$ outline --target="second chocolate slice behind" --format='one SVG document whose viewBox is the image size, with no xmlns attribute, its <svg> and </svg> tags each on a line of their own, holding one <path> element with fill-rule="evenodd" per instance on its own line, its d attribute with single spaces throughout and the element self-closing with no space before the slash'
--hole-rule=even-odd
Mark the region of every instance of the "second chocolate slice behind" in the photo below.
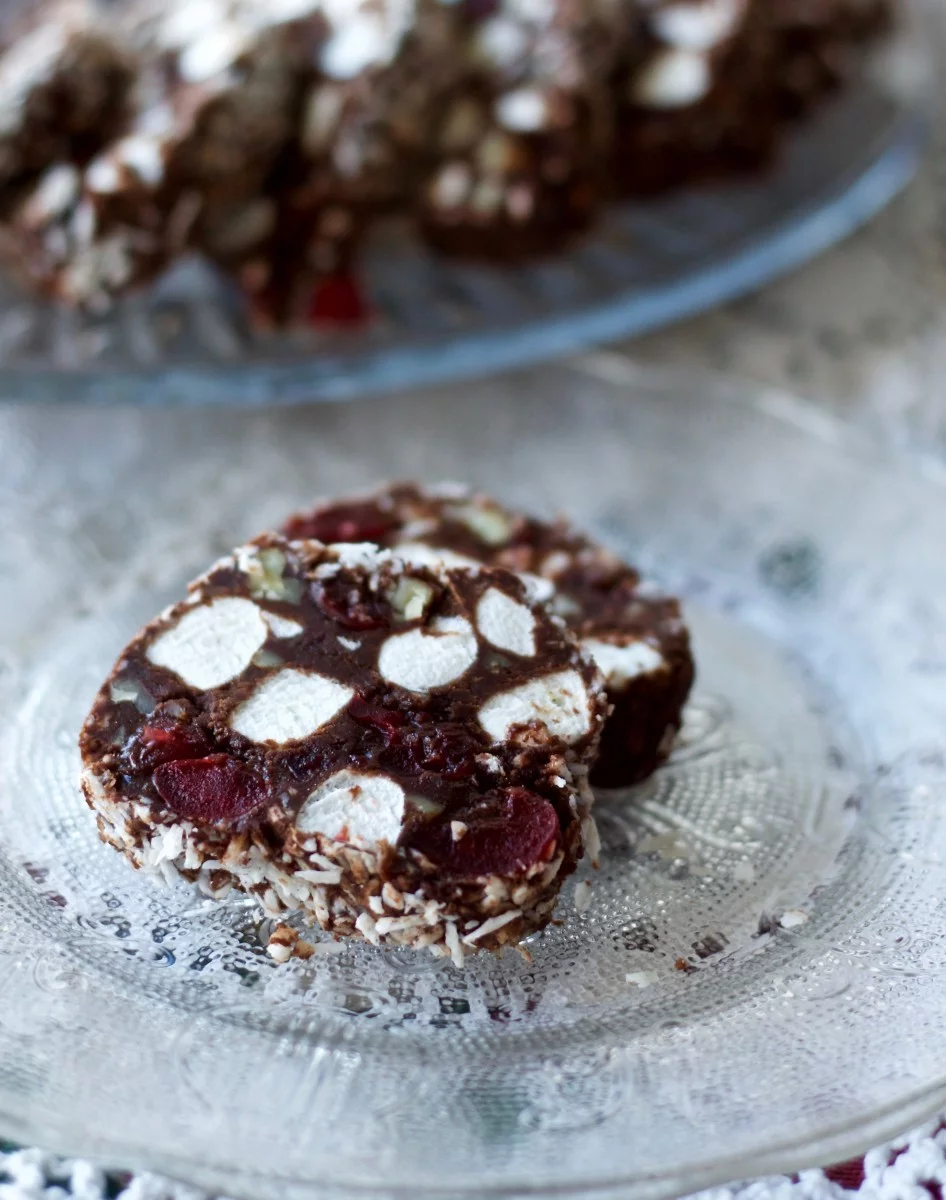
<svg viewBox="0 0 946 1200">
<path fill-rule="evenodd" d="M 682 711 L 695 676 L 689 636 L 677 599 L 652 592 L 629 565 L 564 521 L 547 522 L 508 510 L 489 497 L 452 484 L 425 488 L 413 483 L 397 483 L 367 496 L 324 502 L 289 519 L 283 530 L 291 537 L 314 537 L 327 542 L 361 540 L 394 549 L 412 563 L 486 564 L 503 566 L 538 580 L 550 610 L 562 617 L 595 659 L 605 677 L 612 712 L 606 724 L 591 779 L 598 787 L 623 787 L 645 779 L 667 758 L 682 723 Z"/>
</svg>

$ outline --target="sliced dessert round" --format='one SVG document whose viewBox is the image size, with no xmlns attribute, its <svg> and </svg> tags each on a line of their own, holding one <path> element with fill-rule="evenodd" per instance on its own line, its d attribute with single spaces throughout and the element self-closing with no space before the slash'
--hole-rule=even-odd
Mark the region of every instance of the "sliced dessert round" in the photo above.
<svg viewBox="0 0 946 1200">
<path fill-rule="evenodd" d="M 29 183 L 32 176 L 57 163 L 80 163 L 87 160 L 119 133 L 128 114 L 136 64 L 133 55 L 117 33 L 114 20 L 88 0 L 49 0 L 45 3 L 7 6 L 0 30 L 0 94 L 3 98 L 3 119 L 0 125 L 0 184 L 4 189 L 4 209 L 20 184 Z"/>
<path fill-rule="evenodd" d="M 491 498 L 452 484 L 428 489 L 402 482 L 365 497 L 326 502 L 291 518 L 284 527 L 288 536 L 341 540 L 364 540 L 396 549 L 399 555 L 414 563 L 489 564 L 513 569 L 544 590 L 549 609 L 563 618 L 594 658 L 605 676 L 612 712 L 606 724 L 590 781 L 601 787 L 626 786 L 646 778 L 668 756 L 682 721 L 682 710 L 692 685 L 695 670 L 679 602 L 645 585 L 633 568 L 562 520 L 547 522 L 509 511 Z"/>
<path fill-rule="evenodd" d="M 504 569 L 411 565 L 372 545 L 339 545 L 267 535 L 236 551 L 191 585 L 188 597 L 145 627 L 127 646 L 96 699 L 81 735 L 84 793 L 97 818 L 101 836 L 142 869 L 192 880 L 214 898 L 239 887 L 257 898 L 270 916 L 297 909 L 334 934 L 430 949 L 459 963 L 470 950 L 514 944 L 549 921 L 562 883 L 586 848 L 595 850 L 587 772 L 595 755 L 607 705 L 599 671 L 561 621 L 534 600 L 527 583 Z"/>
</svg>

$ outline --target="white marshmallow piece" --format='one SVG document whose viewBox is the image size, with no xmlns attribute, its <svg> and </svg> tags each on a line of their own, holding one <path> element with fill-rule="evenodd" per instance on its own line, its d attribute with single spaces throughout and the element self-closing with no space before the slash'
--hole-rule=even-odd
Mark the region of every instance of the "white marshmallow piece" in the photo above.
<svg viewBox="0 0 946 1200">
<path fill-rule="evenodd" d="M 341 566 L 354 569 L 373 570 L 389 560 L 391 556 L 390 551 L 383 550 L 373 543 L 368 542 L 350 543 L 340 543 L 333 543 L 331 548 L 335 559 Z"/>
<path fill-rule="evenodd" d="M 121 175 L 115 162 L 109 157 L 101 157 L 91 162 L 86 171 L 85 181 L 88 190 L 95 194 L 104 195 L 112 194 L 118 191 L 122 182 Z"/>
<path fill-rule="evenodd" d="M 270 742 L 280 745 L 307 737 L 320 729 L 345 707 L 354 694 L 352 690 L 334 680 L 316 673 L 287 668 L 267 678 L 231 715 L 230 726 L 236 732 L 256 743 Z"/>
<path fill-rule="evenodd" d="M 690 0 L 684 3 L 674 3 L 655 9 L 652 19 L 654 31 L 662 41 L 675 48 L 697 51 L 710 51 L 720 45 L 735 32 L 738 22 L 744 11 L 743 0 Z"/>
<path fill-rule="evenodd" d="M 540 131 L 548 125 L 548 111 L 545 98 L 541 92 L 533 88 L 520 88 L 505 94 L 497 100 L 494 111 L 498 123 L 507 130 L 527 133 Z"/>
<path fill-rule="evenodd" d="M 559 575 L 567 571 L 572 564 L 572 557 L 563 551 L 554 551 L 545 557 L 542 563 L 542 567 L 543 575 L 548 579 L 554 579 Z"/>
<path fill-rule="evenodd" d="M 319 833 L 335 840 L 373 847 L 384 840 L 393 845 L 399 836 L 405 808 L 405 792 L 395 781 L 383 775 L 343 770 L 334 774 L 311 793 L 296 818 L 296 828 L 305 833 Z"/>
<path fill-rule="evenodd" d="M 191 686 L 203 690 L 220 686 L 241 675 L 267 638 L 268 627 L 259 608 L 249 600 L 237 597 L 222 597 L 194 608 L 182 616 L 176 624 L 159 635 L 147 649 L 147 657 L 155 665 L 172 671 Z"/>
<path fill-rule="evenodd" d="M 431 186 L 431 199 L 437 207 L 447 209 L 459 207 L 466 199 L 469 194 L 472 183 L 472 174 L 467 163 L 456 162 L 446 164 L 435 177 Z"/>
<path fill-rule="evenodd" d="M 210 32 L 226 18 L 225 8 L 221 0 L 191 0 L 187 3 L 169 5 L 163 14 L 161 23 L 157 31 L 161 46 L 167 48 L 181 48 L 200 36 Z"/>
<path fill-rule="evenodd" d="M 119 141 L 114 151 L 116 159 L 132 169 L 145 184 L 155 186 L 161 182 L 164 172 L 164 161 L 160 141 L 153 137 L 146 137 L 139 134 L 127 136 Z"/>
<path fill-rule="evenodd" d="M 178 68 L 181 78 L 188 83 L 204 82 L 229 69 L 246 49 L 247 41 L 246 32 L 235 24 L 223 23 L 185 47 L 179 57 Z"/>
<path fill-rule="evenodd" d="M 476 615 L 477 626 L 482 634 L 493 646 L 519 656 L 532 657 L 536 654 L 535 631 L 535 617 L 527 607 L 513 599 L 497 588 L 491 587 L 483 595 L 477 604 Z"/>
<path fill-rule="evenodd" d="M 30 217 L 41 223 L 63 216 L 79 196 L 79 171 L 70 164 L 59 164 L 47 170 L 41 178 L 28 207 Z"/>
<path fill-rule="evenodd" d="M 422 693 L 449 684 L 462 676 L 476 660 L 478 649 L 477 638 L 470 623 L 461 617 L 438 617 L 433 620 L 427 629 L 416 629 L 388 638 L 381 648 L 378 660 L 378 671 L 387 681 L 412 692 Z"/>
<path fill-rule="evenodd" d="M 388 61 L 396 46 L 396 40 L 377 17 L 367 14 L 348 14 L 347 19 L 325 44 L 321 56 L 321 66 L 324 73 L 330 78 L 342 80 L 353 78 L 369 67 Z"/>
<path fill-rule="evenodd" d="M 483 564 L 470 557 L 445 548 L 433 547 L 424 543 L 405 542 L 397 546 L 393 553 L 408 565 L 421 567 L 472 568 L 481 568 Z"/>
<path fill-rule="evenodd" d="M 471 503 L 451 508 L 449 514 L 453 519 L 462 523 L 477 537 L 487 545 L 495 547 L 506 544 L 510 539 L 514 527 L 511 518 L 500 509 L 492 505 Z M 517 105 L 524 108 L 530 104 L 529 100 L 517 102 L 515 98 L 525 95 L 538 97 L 541 102 L 541 93 L 524 90 L 520 92 L 510 93 L 498 102 L 500 107 L 506 102 L 514 111 Z M 521 118 L 526 114 L 519 113 Z"/>
<path fill-rule="evenodd" d="M 342 89 L 330 84 L 323 84 L 312 91 L 307 99 L 304 112 L 301 141 L 304 148 L 308 154 L 313 155 L 324 152 L 328 147 L 342 112 L 344 98 Z"/>
<path fill-rule="evenodd" d="M 515 726 L 538 722 L 544 725 L 551 735 L 560 739 L 567 744 L 573 744 L 589 733 L 591 726 L 591 701 L 583 679 L 577 671 L 570 669 L 553 673 L 491 697 L 481 708 L 479 714 L 480 724 L 496 744 L 506 740 Z"/>
<path fill-rule="evenodd" d="M 293 638 L 303 632 L 303 624 L 267 610 L 262 610 L 263 617 L 275 637 L 282 639 Z"/>
<path fill-rule="evenodd" d="M 632 99 L 640 105 L 658 109 L 672 109 L 685 107 L 696 103 L 704 98 L 710 90 L 712 81 L 710 66 L 705 56 L 694 51 L 679 49 L 668 49 L 658 53 L 643 69 L 633 84 Z"/>
<path fill-rule="evenodd" d="M 529 47 L 529 36 L 525 27 L 516 21 L 501 17 L 494 17 L 482 23 L 478 31 L 475 43 L 479 56 L 498 68 L 511 68 L 527 54 Z"/>
<path fill-rule="evenodd" d="M 530 572 L 515 572 L 526 587 L 528 596 L 533 603 L 546 604 L 555 596 L 555 587 L 551 580 Z"/>
<path fill-rule="evenodd" d="M 623 687 L 636 677 L 658 671 L 666 667 L 664 659 L 656 649 L 644 641 L 634 641 L 622 645 L 595 639 L 583 639 L 582 646 L 592 657 L 610 686 Z"/>
</svg>

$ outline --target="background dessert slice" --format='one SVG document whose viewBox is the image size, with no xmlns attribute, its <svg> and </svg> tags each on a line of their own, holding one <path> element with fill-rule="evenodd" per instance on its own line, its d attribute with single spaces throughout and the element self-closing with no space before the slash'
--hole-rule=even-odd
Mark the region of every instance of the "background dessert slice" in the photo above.
<svg viewBox="0 0 946 1200">
<path fill-rule="evenodd" d="M 765 164 L 782 141 L 786 126 L 850 73 L 862 42 L 883 26 L 887 0 L 547 0 L 273 0 L 140 0 L 102 16 L 87 0 L 43 2 L 0 50 L 0 185 L 4 188 L 0 253 L 30 288 L 78 306 L 98 308 L 149 280 L 184 253 L 199 251 L 236 281 L 260 325 L 324 320 L 339 305 L 319 302 L 327 280 L 338 286 L 356 268 L 363 244 L 380 217 L 397 212 L 440 252 L 503 262 L 559 253 L 614 197 L 662 192 L 700 179 Z M 366 305 L 348 304 L 345 319 L 364 317 Z"/>
<path fill-rule="evenodd" d="M 502 0 L 488 5 L 472 5 L 466 37 L 469 84 L 443 111 L 438 132 L 438 160 L 417 199 L 420 224 L 425 238 L 443 252 L 510 261 L 558 251 L 577 232 L 587 227 L 607 191 L 607 164 L 613 131 L 610 90 L 613 72 L 634 31 L 635 5 L 596 0 L 580 5 L 560 0 L 537 6 L 516 0 Z"/>
<path fill-rule="evenodd" d="M 514 261 L 560 251 L 574 235 L 589 226 L 602 195 L 602 158 L 593 136 L 593 115 L 585 100 L 552 85 L 514 90 L 490 105 L 482 104 L 478 133 L 442 156 L 417 196 L 417 212 L 420 229 L 427 241 L 442 252 L 471 258 Z M 476 112 L 477 101 L 466 96 L 457 102 L 456 113 Z M 465 117 L 448 115 L 447 119 L 459 126 Z M 460 141 L 453 133 L 443 141 Z"/>
<path fill-rule="evenodd" d="M 647 777 L 669 754 L 682 721 L 682 710 L 693 682 L 694 670 L 688 635 L 678 602 L 644 585 L 634 569 L 564 521 L 546 522 L 508 510 L 489 497 L 452 485 L 426 489 L 412 483 L 396 484 L 365 497 L 325 502 L 288 520 L 284 531 L 290 536 L 336 540 L 361 539 L 397 549 L 398 554 L 416 563 L 486 563 L 508 567 L 544 585 L 549 609 L 564 619 L 597 661 L 606 679 L 608 698 L 614 708 L 603 732 L 600 754 L 592 770 L 592 783 L 607 787 L 626 786 Z"/>
<path fill-rule="evenodd" d="M 0 46 L 0 186 L 8 187 L 57 161 L 84 163 L 119 132 L 128 114 L 128 98 L 134 79 L 135 59 L 103 14 L 84 0 L 59 0 L 34 7 L 23 18 L 6 27 Z"/>
<path fill-rule="evenodd" d="M 142 869 L 189 878 L 215 898 L 238 886 L 257 898 L 270 916 L 297 909 L 336 935 L 431 949 L 460 963 L 468 951 L 514 943 L 549 921 L 563 880 L 582 854 L 583 835 L 594 841 L 586 774 L 596 752 L 606 705 L 599 672 L 561 623 L 531 598 L 527 584 L 503 569 L 409 566 L 371 545 L 330 546 L 271 535 L 241 548 L 192 585 L 187 599 L 165 612 L 130 642 L 98 695 L 81 735 L 84 791 L 104 838 Z"/>
<path fill-rule="evenodd" d="M 461 89 L 468 73 L 462 52 L 463 5 L 440 0 L 366 0 L 350 4 L 329 3 L 313 6 L 327 21 L 326 35 L 314 49 L 302 82 L 293 139 L 272 179 L 270 193 L 278 214 L 270 238 L 238 266 L 235 272 L 262 322 L 304 321 L 312 317 L 311 302 L 321 280 L 348 272 L 370 224 L 384 214 L 411 208 L 420 182 L 436 158 L 436 129 L 448 100 Z"/>
<path fill-rule="evenodd" d="M 863 44 L 886 26 L 890 8 L 882 0 L 682 0 L 663 0 L 640 6 L 635 36 L 629 40 L 615 75 L 615 133 L 610 171 L 619 194 L 650 196 L 702 180 L 720 178 L 766 166 L 774 158 L 790 125 L 856 72 Z"/>
<path fill-rule="evenodd" d="M 182 0 L 164 7 L 134 8 L 123 36 L 138 65 L 130 115 L 121 133 L 86 163 L 55 161 L 22 196 L 11 217 L 6 255 L 18 274 L 37 290 L 82 307 L 105 308 L 117 295 L 146 282 L 187 250 L 201 249 L 221 262 L 242 261 L 272 236 L 277 217 L 275 203 L 264 194 L 266 183 L 293 134 L 301 82 L 313 46 L 325 36 L 325 22 L 317 13 L 299 16 L 279 5 L 268 11 L 243 3 L 189 4 Z"/>
</svg>

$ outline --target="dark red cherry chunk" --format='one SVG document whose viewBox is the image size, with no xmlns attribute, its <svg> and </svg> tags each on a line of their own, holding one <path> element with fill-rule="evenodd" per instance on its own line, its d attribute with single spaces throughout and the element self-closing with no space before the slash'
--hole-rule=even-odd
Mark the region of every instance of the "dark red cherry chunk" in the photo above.
<svg viewBox="0 0 946 1200">
<path fill-rule="evenodd" d="M 350 274 L 336 274 L 324 277 L 316 284 L 308 308 L 308 319 L 312 324 L 355 325 L 364 323 L 369 315 L 369 307 L 358 284 Z"/>
<path fill-rule="evenodd" d="M 470 23 L 478 23 L 486 20 L 494 15 L 499 10 L 499 0 L 462 0 L 461 11 L 463 18 Z"/>
<path fill-rule="evenodd" d="M 334 762 L 332 746 L 316 742 L 307 742 L 303 741 L 298 749 L 285 753 L 280 759 L 280 765 L 297 781 L 305 780 L 326 772 L 330 773 Z"/>
<path fill-rule="evenodd" d="M 523 788 L 511 788 L 489 794 L 473 804 L 417 827 L 409 839 L 411 846 L 422 851 L 448 878 L 471 879 L 487 875 L 518 876 L 535 864 L 546 861 L 553 855 L 559 832 L 558 817 L 552 805 L 541 797 Z M 451 826 L 452 821 L 462 821 L 468 830 L 456 841 Z"/>
<path fill-rule="evenodd" d="M 341 574 L 313 585 L 312 596 L 321 611 L 333 621 L 347 629 L 365 631 L 384 627 L 389 623 L 390 613 L 383 601 L 367 589 L 362 580 Z"/>
<path fill-rule="evenodd" d="M 437 773 L 452 781 L 468 778 L 473 774 L 475 765 L 474 760 L 476 754 L 482 751 L 483 747 L 460 723 L 444 723 L 429 731 L 419 731 L 413 742 L 415 757 L 420 769 Z"/>
<path fill-rule="evenodd" d="M 171 724 L 145 724 L 136 734 L 128 750 L 128 760 L 135 770 L 152 770 L 162 764 L 174 761 L 205 757 L 212 748 L 211 742 L 201 729 L 195 726 L 178 722 Z"/>
<path fill-rule="evenodd" d="M 393 515 L 381 512 L 377 505 L 369 502 L 338 505 L 324 511 L 295 516 L 286 524 L 284 532 L 290 539 L 313 538 L 328 544 L 343 542 L 379 542 L 398 525 Z"/>
<path fill-rule="evenodd" d="M 469 778 L 475 771 L 475 755 L 483 750 L 483 746 L 459 723 L 446 722 L 426 729 L 423 725 L 404 731 L 400 737 L 389 742 L 389 757 L 392 766 L 411 773 L 431 772 L 451 781 Z"/>
<path fill-rule="evenodd" d="M 356 695 L 349 703 L 348 712 L 358 723 L 376 728 L 380 731 L 387 745 L 395 744 L 399 740 L 400 732 L 406 721 L 406 714 L 396 709 L 389 709 L 367 702 L 360 696 Z"/>
<path fill-rule="evenodd" d="M 475 771 L 475 757 L 484 747 L 459 722 L 436 723 L 431 715 L 423 711 L 408 713 L 368 703 L 361 696 L 355 696 L 349 704 L 348 711 L 355 721 L 379 730 L 385 745 L 381 759 L 382 765 L 404 774 L 434 773 L 452 781 L 469 778 Z"/>
<path fill-rule="evenodd" d="M 154 771 L 153 781 L 160 798 L 180 817 L 200 823 L 232 823 L 246 817 L 268 801 L 268 793 L 264 783 L 242 763 L 227 754 L 214 754 L 203 758 L 182 760 L 164 763 Z"/>
</svg>

